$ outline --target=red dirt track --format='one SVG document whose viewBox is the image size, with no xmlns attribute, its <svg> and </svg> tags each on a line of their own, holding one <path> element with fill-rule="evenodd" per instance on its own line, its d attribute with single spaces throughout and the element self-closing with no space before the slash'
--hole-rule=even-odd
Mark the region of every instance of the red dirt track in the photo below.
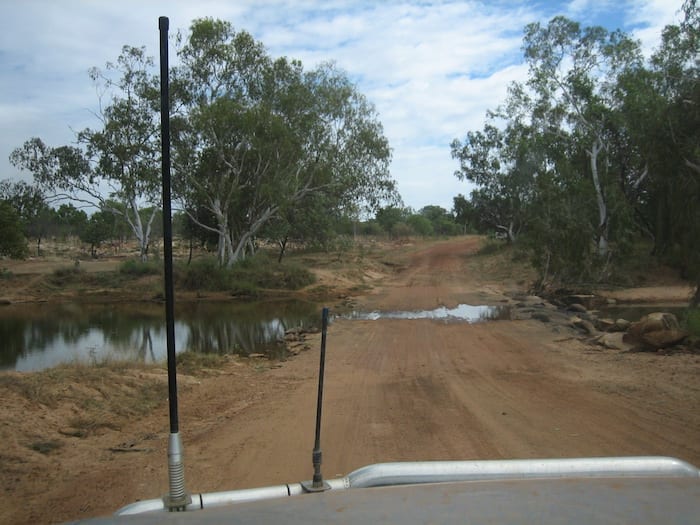
<svg viewBox="0 0 700 525">
<path fill-rule="evenodd" d="M 657 355 L 598 349 L 538 321 L 495 321 L 474 324 L 382 319 L 333 321 L 328 333 L 322 440 L 324 477 L 338 477 L 366 464 L 385 461 L 649 455 L 670 455 L 700 466 L 700 356 L 691 354 Z M 311 478 L 319 343 L 319 335 L 310 338 L 311 349 L 274 368 L 249 366 L 246 361 L 232 361 L 220 374 L 200 379 L 182 380 L 180 404 L 187 490 L 194 492 L 208 492 L 292 482 Z M 107 514 L 134 500 L 158 497 L 167 491 L 167 416 L 162 409 L 117 431 L 108 430 L 85 439 L 77 439 L 42 463 L 12 464 L 18 481 L 2 483 L 10 508 L 0 519 L 3 523 L 57 522 Z M 371 294 L 358 299 L 361 309 L 416 309 L 500 301 L 505 290 L 517 286 L 469 270 L 479 239 L 469 237 L 436 244 L 414 254 L 405 268 L 382 281 Z M 107 449 L 125 440 L 143 451 L 119 455 Z"/>
</svg>

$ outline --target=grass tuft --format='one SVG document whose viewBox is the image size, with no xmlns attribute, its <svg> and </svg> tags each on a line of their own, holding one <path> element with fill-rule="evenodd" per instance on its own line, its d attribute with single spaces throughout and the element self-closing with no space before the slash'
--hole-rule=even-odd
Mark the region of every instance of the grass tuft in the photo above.
<svg viewBox="0 0 700 525">
<path fill-rule="evenodd" d="M 54 451 L 59 449 L 64 445 L 62 441 L 58 440 L 41 440 L 30 443 L 28 446 L 30 449 L 45 455 L 47 455 Z"/>
<path fill-rule="evenodd" d="M 134 259 L 130 259 L 123 262 L 119 267 L 119 273 L 135 277 L 150 275 L 158 275 L 162 273 L 162 264 L 157 261 L 150 261 L 144 262 Z"/>
<path fill-rule="evenodd" d="M 227 356 L 218 354 L 208 353 L 203 353 L 191 351 L 187 351 L 177 354 L 176 361 L 179 372 L 190 375 L 206 375 L 206 370 L 217 369 L 221 369 L 228 360 Z"/>
</svg>

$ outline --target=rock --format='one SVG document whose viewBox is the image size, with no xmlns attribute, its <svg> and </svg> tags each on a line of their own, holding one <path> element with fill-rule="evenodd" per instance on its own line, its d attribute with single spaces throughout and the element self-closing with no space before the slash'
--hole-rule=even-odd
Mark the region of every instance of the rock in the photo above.
<svg viewBox="0 0 700 525">
<path fill-rule="evenodd" d="M 609 349 L 625 350 L 629 347 L 623 341 L 623 334 L 619 332 L 614 333 L 604 333 L 594 339 L 596 343 Z"/>
<path fill-rule="evenodd" d="M 688 335 L 684 330 L 660 330 L 645 333 L 642 337 L 642 341 L 641 342 L 649 348 L 654 349 L 663 349 L 680 343 L 685 340 Z"/>
<path fill-rule="evenodd" d="M 596 320 L 595 324 L 598 330 L 605 332 L 610 332 L 615 326 L 615 321 L 611 319 L 607 318 L 600 318 Z"/>
<path fill-rule="evenodd" d="M 586 308 L 589 309 L 593 308 L 597 299 L 596 295 L 590 294 L 576 294 L 570 295 L 563 300 L 569 305 L 577 304 L 582 305 Z"/>
<path fill-rule="evenodd" d="M 616 320 L 614 325 L 610 331 L 619 332 L 626 332 L 629 328 L 631 324 L 631 322 L 625 319 L 620 318 Z"/>
<path fill-rule="evenodd" d="M 0 298 L 0 305 L 6 305 L 4 306 L 11 305 L 12 303 L 12 301 L 10 299 L 6 298 Z"/>
<path fill-rule="evenodd" d="M 589 310 L 583 305 L 579 303 L 573 303 L 568 305 L 567 309 L 574 312 L 585 313 Z"/>
<path fill-rule="evenodd" d="M 572 325 L 577 328 L 581 329 L 590 335 L 596 335 L 598 332 L 595 327 L 590 321 L 574 316 L 569 320 Z"/>
<path fill-rule="evenodd" d="M 627 331 L 627 335 L 631 338 L 639 340 L 644 333 L 662 330 L 679 330 L 680 328 L 678 321 L 674 315 L 666 312 L 655 312 L 642 317 L 639 321 L 630 325 Z"/>
<path fill-rule="evenodd" d="M 645 316 L 637 322 L 631 324 L 623 337 L 623 341 L 629 344 L 633 345 L 641 350 L 655 350 L 669 347 L 681 342 L 689 335 L 681 329 L 675 315 L 665 312 L 656 312 Z"/>
</svg>

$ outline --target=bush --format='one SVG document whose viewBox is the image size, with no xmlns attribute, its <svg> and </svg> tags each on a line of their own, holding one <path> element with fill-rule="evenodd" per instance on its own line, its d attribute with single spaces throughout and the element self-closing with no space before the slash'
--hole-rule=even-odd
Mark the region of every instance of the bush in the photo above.
<svg viewBox="0 0 700 525">
<path fill-rule="evenodd" d="M 288 262 L 279 263 L 267 253 L 260 252 L 254 256 L 245 258 L 237 263 L 230 269 L 220 267 L 214 258 L 195 261 L 189 266 L 179 266 L 176 273 L 176 280 L 179 285 L 188 290 L 228 291 L 235 295 L 256 296 L 260 295 L 260 289 L 290 289 L 295 290 L 313 283 L 315 279 L 313 274 L 300 265 Z"/>
<path fill-rule="evenodd" d="M 700 337 L 700 308 L 688 308 L 685 313 L 683 323 L 686 329 L 691 336 Z"/>
<path fill-rule="evenodd" d="M 77 266 L 64 267 L 56 268 L 52 273 L 50 280 L 54 285 L 62 286 L 72 282 L 76 282 L 83 276 L 85 272 Z"/>
<path fill-rule="evenodd" d="M 313 283 L 315 279 L 312 273 L 300 265 L 286 261 L 278 263 L 265 252 L 260 252 L 239 262 L 231 269 L 230 279 L 231 285 L 239 289 L 251 284 L 258 288 L 269 289 L 288 289 L 295 290 Z"/>
<path fill-rule="evenodd" d="M 494 238 L 487 238 L 481 245 L 478 252 L 478 255 L 491 255 L 497 253 L 506 247 L 507 243 L 504 241 L 498 240 Z"/>
<path fill-rule="evenodd" d="M 177 266 L 175 272 L 175 281 L 183 288 L 189 290 L 196 290 L 217 291 L 230 289 L 231 278 L 227 270 L 219 266 L 218 262 L 213 258 L 194 260 L 189 266 Z"/>
<path fill-rule="evenodd" d="M 139 260 L 131 259 L 122 263 L 119 268 L 119 273 L 136 277 L 148 275 L 157 275 L 163 273 L 162 265 L 154 261 L 143 262 Z"/>
</svg>

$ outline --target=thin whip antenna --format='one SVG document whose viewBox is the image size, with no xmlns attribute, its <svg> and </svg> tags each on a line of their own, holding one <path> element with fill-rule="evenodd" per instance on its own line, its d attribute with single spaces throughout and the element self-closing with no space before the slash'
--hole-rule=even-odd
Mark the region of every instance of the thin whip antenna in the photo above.
<svg viewBox="0 0 700 525">
<path fill-rule="evenodd" d="M 321 420 L 325 363 L 326 343 L 329 309 L 325 306 L 322 311 L 322 334 L 320 358 L 316 421 L 315 436 L 315 442 L 312 454 L 312 460 L 314 471 L 312 482 L 301 482 L 303 489 L 308 492 L 321 492 L 330 489 L 330 485 L 324 481 L 321 471 L 322 455 L 320 444 Z"/>
<path fill-rule="evenodd" d="M 179 429 L 177 394 L 176 355 L 174 329 L 174 298 L 172 242 L 171 191 L 169 78 L 168 43 L 169 18 L 159 17 L 160 45 L 161 132 L 162 160 L 162 190 L 163 212 L 164 262 L 166 332 L 170 432 L 168 446 L 169 493 L 163 497 L 165 507 L 172 511 L 183 511 L 192 499 L 185 490 L 183 452 Z"/>
</svg>

